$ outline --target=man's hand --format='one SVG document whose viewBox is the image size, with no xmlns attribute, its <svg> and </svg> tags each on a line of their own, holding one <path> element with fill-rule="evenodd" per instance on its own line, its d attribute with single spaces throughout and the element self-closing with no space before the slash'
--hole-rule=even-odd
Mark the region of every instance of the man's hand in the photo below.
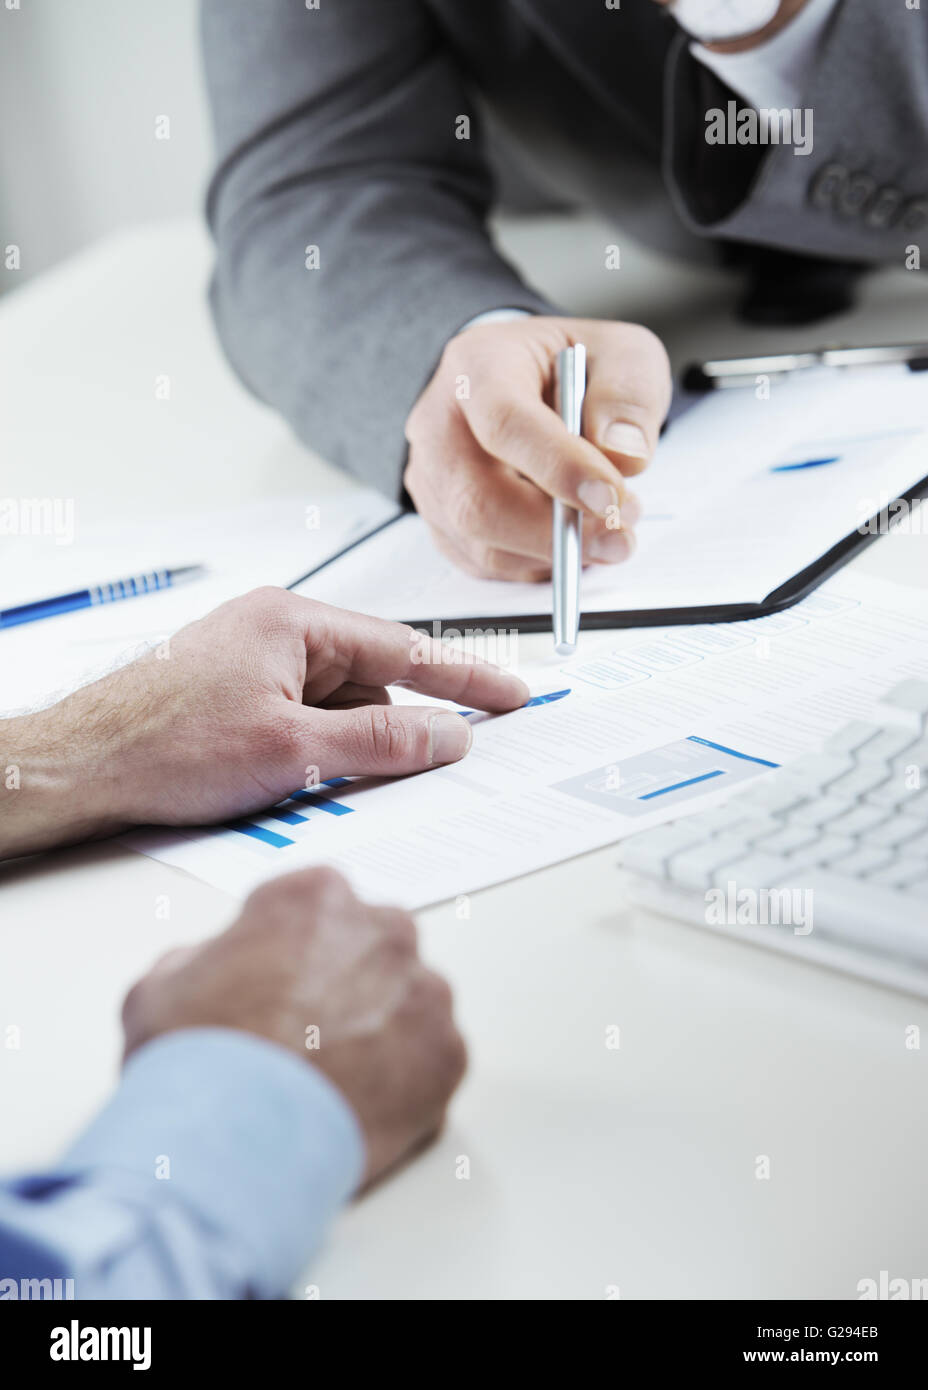
<svg viewBox="0 0 928 1390">
<path fill-rule="evenodd" d="M 246 901 L 240 917 L 225 933 L 200 947 L 171 952 L 129 992 L 123 1011 L 127 1055 L 155 1037 L 174 1030 L 195 1027 L 227 1027 L 253 1033 L 287 1049 L 325 1073 L 353 1108 L 365 1137 L 367 1152 L 366 1182 L 374 1179 L 436 1132 L 465 1067 L 465 1046 L 453 1022 L 449 986 L 419 961 L 413 920 L 401 910 L 364 905 L 334 870 L 314 869 L 288 875 L 261 887 Z"/>
<path fill-rule="evenodd" d="M 176 634 L 163 648 L 37 714 L 0 722 L 0 770 L 16 769 L 0 781 L 0 859 L 144 824 L 196 824 L 257 811 L 301 788 L 340 775 L 392 775 L 412 773 L 462 758 L 471 744 L 472 728 L 458 714 L 425 706 L 392 706 L 386 687 L 395 684 L 488 711 L 509 711 L 524 703 L 529 693 L 521 680 L 401 625 L 356 614 L 268 587 L 234 600 Z"/>
<path fill-rule="evenodd" d="M 411 412 L 405 429 L 410 448 L 404 483 L 439 548 L 463 569 L 478 576 L 517 580 L 543 580 L 551 571 L 551 498 L 557 497 L 584 512 L 584 562 L 617 564 L 631 554 L 639 505 L 625 489 L 622 478 L 642 471 L 653 452 L 672 392 L 667 352 L 651 331 L 637 325 L 556 317 L 535 317 L 468 328 L 449 341 L 433 378 Z M 573 343 L 584 343 L 588 354 L 587 391 L 583 414 L 583 437 L 571 437 L 550 403 L 550 389 L 557 352 Z"/>
</svg>

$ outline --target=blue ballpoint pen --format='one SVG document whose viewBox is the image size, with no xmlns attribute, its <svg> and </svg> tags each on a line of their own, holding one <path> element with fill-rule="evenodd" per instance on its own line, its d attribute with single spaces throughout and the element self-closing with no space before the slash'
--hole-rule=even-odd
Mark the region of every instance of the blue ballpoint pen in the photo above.
<svg viewBox="0 0 928 1390">
<path fill-rule="evenodd" d="M 109 603 L 160 590 L 197 578 L 206 571 L 202 564 L 178 568 L 154 571 L 145 574 L 94 586 L 67 594 L 23 604 L 0 611 L 0 629 L 6 628 L 72 611 Z"/>
</svg>

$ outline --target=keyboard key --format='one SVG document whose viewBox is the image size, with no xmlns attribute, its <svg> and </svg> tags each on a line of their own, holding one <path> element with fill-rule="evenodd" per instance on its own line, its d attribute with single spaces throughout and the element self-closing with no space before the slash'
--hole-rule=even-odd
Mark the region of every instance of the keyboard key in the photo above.
<svg viewBox="0 0 928 1390">
<path fill-rule="evenodd" d="M 749 815 L 742 818 L 737 827 L 738 832 L 742 834 L 746 842 L 751 843 L 766 835 L 773 833 L 783 828 L 785 821 L 782 816 L 764 815 Z"/>
<path fill-rule="evenodd" d="M 841 858 L 853 853 L 858 846 L 859 842 L 850 837 L 826 833 L 819 837 L 815 845 L 817 853 L 817 863 L 824 865 L 830 864 L 833 860 Z"/>
<path fill-rule="evenodd" d="M 847 801 L 840 798 L 825 795 L 802 803 L 790 811 L 788 819 L 791 825 L 800 825 L 818 828 L 839 818 L 845 819 L 849 810 Z M 879 816 L 879 812 L 874 813 Z"/>
<path fill-rule="evenodd" d="M 865 875 L 872 883 L 885 885 L 891 887 L 902 887 L 924 876 L 926 872 L 926 860 L 902 855 L 893 859 L 883 868 Z"/>
<path fill-rule="evenodd" d="M 918 818 L 900 814 L 891 817 L 881 825 L 868 832 L 865 838 L 867 845 L 896 847 L 916 838 L 924 838 L 926 834 L 926 825 Z"/>
<path fill-rule="evenodd" d="M 892 769 L 903 777 L 910 776 L 912 767 L 918 769 L 922 785 L 928 784 L 928 740 L 919 737 L 898 755 L 891 760 Z"/>
<path fill-rule="evenodd" d="M 841 817 L 829 822 L 829 831 L 840 835 L 857 836 L 883 823 L 888 817 L 887 808 L 863 802 L 856 804 Z"/>
<path fill-rule="evenodd" d="M 804 872 L 823 865 L 831 859 L 844 857 L 856 847 L 857 842 L 849 837 L 844 837 L 819 833 L 814 838 L 781 856 L 789 870 L 791 883 L 796 884 Z M 753 847 L 758 853 L 773 853 L 767 844 Z"/>
<path fill-rule="evenodd" d="M 830 794 L 852 801 L 869 793 L 886 782 L 890 774 L 890 768 L 885 764 L 862 764 L 835 781 L 829 787 Z"/>
<path fill-rule="evenodd" d="M 805 871 L 822 865 L 824 854 L 839 855 L 846 841 L 837 837 L 828 838 L 827 848 L 823 849 L 823 837 L 819 835 L 816 839 L 791 852 L 786 858 L 791 874 L 791 883 L 796 884 Z"/>
<path fill-rule="evenodd" d="M 885 782 L 866 794 L 864 803 L 881 809 L 884 815 L 899 808 L 906 798 L 906 792 L 903 779 L 891 774 Z"/>
<path fill-rule="evenodd" d="M 845 756 L 824 754 L 815 754 L 810 756 L 805 756 L 781 769 L 780 777 L 797 787 L 801 787 L 809 795 L 828 788 L 842 778 L 858 769 L 856 763 L 850 758 Z"/>
<path fill-rule="evenodd" d="M 917 816 L 922 819 L 928 819 L 928 786 L 916 791 L 910 791 L 905 794 L 900 804 L 900 809 L 906 814 Z"/>
<path fill-rule="evenodd" d="M 713 838 L 675 854 L 669 861 L 668 875 L 672 881 L 683 887 L 702 889 L 712 886 L 712 871 L 719 866 L 744 854 L 747 848 L 742 837 L 732 834 Z"/>
<path fill-rule="evenodd" d="M 911 748 L 921 741 L 919 736 L 909 729 L 886 728 L 864 744 L 856 755 L 856 760 L 862 763 L 873 762 L 883 762 L 890 763 L 903 754 L 904 750 Z"/>
<path fill-rule="evenodd" d="M 916 679 L 909 679 L 898 684 L 889 691 L 882 699 L 881 703 L 912 712 L 923 717 L 928 717 L 928 682 Z"/>
<path fill-rule="evenodd" d="M 775 887 L 788 881 L 790 870 L 788 861 L 782 856 L 755 852 L 716 868 L 712 874 L 712 885 L 723 888 L 732 880 L 740 887 L 757 889 Z"/>
<path fill-rule="evenodd" d="M 729 804 L 737 803 L 742 808 L 742 814 L 750 814 L 754 812 L 778 815 L 801 802 L 804 798 L 794 785 L 785 781 L 779 782 L 775 776 L 765 775 L 747 790 L 736 795 Z"/>
<path fill-rule="evenodd" d="M 853 721 L 834 733 L 825 741 L 823 748 L 826 753 L 834 755 L 853 756 L 872 738 L 882 732 L 882 726 L 862 721 Z"/>
<path fill-rule="evenodd" d="M 646 831 L 632 837 L 621 845 L 621 857 L 623 865 L 633 871 L 660 878 L 667 876 L 667 863 L 673 854 L 703 841 L 705 837 L 699 825 L 699 816 L 676 822 Z"/>
<path fill-rule="evenodd" d="M 815 827 L 796 825 L 791 818 L 785 827 L 773 834 L 765 836 L 758 840 L 756 846 L 762 853 L 769 853 L 777 855 L 788 855 L 807 846 L 815 844 L 819 837 L 818 831 Z"/>
<path fill-rule="evenodd" d="M 704 812 L 699 818 L 700 825 L 706 837 L 717 835 L 733 826 L 740 827 L 745 823 L 746 818 L 745 809 L 739 800 L 732 799 L 723 806 Z"/>
<path fill-rule="evenodd" d="M 832 872 L 841 873 L 851 877 L 868 877 L 872 871 L 880 870 L 891 864 L 895 858 L 892 848 L 887 846 L 878 846 L 860 845 L 849 855 L 828 861 L 828 867 Z"/>
</svg>

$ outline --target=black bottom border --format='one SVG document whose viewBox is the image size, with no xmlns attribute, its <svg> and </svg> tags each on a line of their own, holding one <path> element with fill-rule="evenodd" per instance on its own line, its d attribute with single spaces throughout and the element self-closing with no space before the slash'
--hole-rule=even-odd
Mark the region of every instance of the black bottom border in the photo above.
<svg viewBox="0 0 928 1390">
<path fill-rule="evenodd" d="M 88 1329 L 139 1328 L 135 1349 L 141 1362 L 149 1351 L 150 1366 L 137 1366 L 147 1378 L 199 1370 L 239 1381 L 253 1373 L 272 1376 L 292 1370 L 309 1380 L 319 1377 L 321 1356 L 345 1355 L 344 1372 L 357 1376 L 367 1355 L 379 1373 L 397 1374 L 397 1356 L 414 1377 L 428 1365 L 430 1378 L 450 1361 L 458 1375 L 469 1360 L 477 1376 L 499 1368 L 500 1352 L 510 1351 L 523 1374 L 538 1359 L 550 1373 L 552 1344 L 571 1340 L 571 1355 L 588 1362 L 591 1348 L 578 1348 L 574 1334 L 582 1325 L 612 1358 L 615 1370 L 692 1371 L 824 1368 L 833 1373 L 854 1369 L 900 1372 L 921 1361 L 926 1323 L 918 1286 L 904 1281 L 910 1297 L 868 1301 L 632 1301 L 605 1292 L 597 1313 L 579 1301 L 553 1301 L 560 1311 L 544 1313 L 544 1327 L 531 1331 L 535 1302 L 501 1301 L 479 1309 L 476 1301 L 430 1303 L 426 1321 L 419 1311 L 405 1328 L 396 1301 L 315 1300 L 271 1303 L 31 1301 L 8 1307 L 1 1316 L 4 1365 L 22 1375 L 41 1368 L 53 1376 L 134 1374 L 134 1360 L 51 1359 L 52 1346 L 92 1350 L 95 1342 Z M 475 1334 L 486 1328 L 494 1330 L 493 1351 Z"/>
</svg>

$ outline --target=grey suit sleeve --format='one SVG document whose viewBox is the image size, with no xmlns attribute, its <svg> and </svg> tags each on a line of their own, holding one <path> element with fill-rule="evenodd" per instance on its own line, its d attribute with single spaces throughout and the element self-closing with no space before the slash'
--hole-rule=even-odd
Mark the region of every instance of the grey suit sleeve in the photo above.
<svg viewBox="0 0 928 1390">
<path fill-rule="evenodd" d="M 478 313 L 503 305 L 544 312 L 550 308 L 494 249 L 484 222 L 492 191 L 471 102 L 425 6 L 417 0 L 327 0 L 312 10 L 299 0 L 203 0 L 202 19 L 206 74 L 218 149 L 218 165 L 208 193 L 208 217 L 219 251 L 210 297 L 220 338 L 237 373 L 256 394 L 283 414 L 299 437 L 332 462 L 391 495 L 399 496 L 405 455 L 404 422 L 450 336 Z M 470 119 L 470 139 L 460 139 L 462 115 Z"/>
<path fill-rule="evenodd" d="M 725 90 L 701 69 L 681 37 L 668 64 L 665 175 L 681 217 L 698 232 L 735 240 L 771 244 L 829 257 L 907 265 L 910 248 L 924 242 L 928 226 L 928 6 L 885 5 L 881 0 L 841 0 L 831 18 L 799 107 L 812 115 L 811 151 L 802 155 L 786 144 L 766 149 L 706 144 L 706 113 Z"/>
</svg>

